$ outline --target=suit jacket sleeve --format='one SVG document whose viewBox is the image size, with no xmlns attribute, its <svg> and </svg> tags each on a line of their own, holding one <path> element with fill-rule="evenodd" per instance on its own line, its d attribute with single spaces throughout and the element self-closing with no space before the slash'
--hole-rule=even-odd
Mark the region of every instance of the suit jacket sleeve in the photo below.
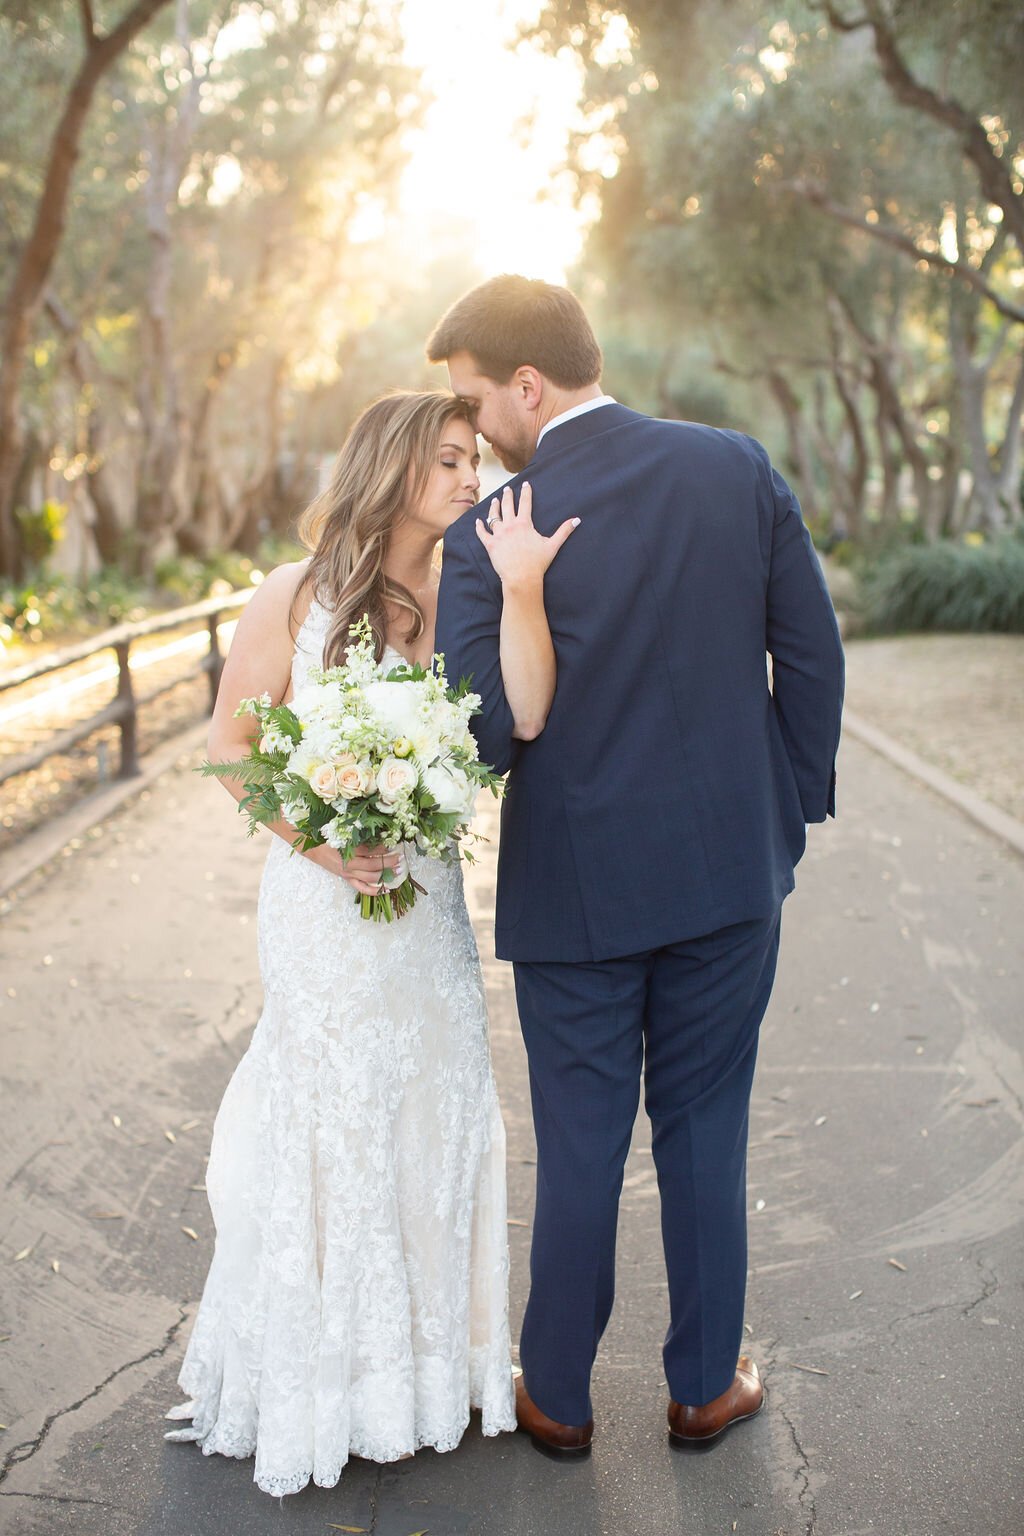
<svg viewBox="0 0 1024 1536">
<path fill-rule="evenodd" d="M 502 598 L 500 582 L 479 545 L 474 516 L 467 516 L 451 527 L 445 539 L 439 596 L 435 648 L 444 654 L 447 680 L 454 687 L 465 677 L 481 698 L 482 710 L 470 723 L 482 760 L 503 775 L 511 766 L 519 744 L 513 738 L 514 720 L 505 695 L 500 662 L 500 633 Z"/>
<path fill-rule="evenodd" d="M 774 707 L 807 822 L 819 822 L 835 814 L 835 760 L 838 747 L 844 686 L 844 662 L 841 642 L 831 599 L 795 494 L 764 456 L 771 497 L 771 519 L 767 597 L 766 647 L 772 658 Z"/>
</svg>

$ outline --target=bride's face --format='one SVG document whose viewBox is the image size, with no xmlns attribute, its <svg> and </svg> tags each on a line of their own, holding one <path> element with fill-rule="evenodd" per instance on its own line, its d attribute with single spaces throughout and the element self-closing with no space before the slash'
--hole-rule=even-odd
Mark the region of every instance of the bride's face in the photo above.
<svg viewBox="0 0 1024 1536">
<path fill-rule="evenodd" d="M 436 457 L 417 505 L 409 511 L 409 520 L 429 529 L 439 539 L 454 521 L 477 502 L 480 482 L 477 471 L 480 460 L 475 434 L 466 420 L 453 416 L 444 427 Z"/>
</svg>

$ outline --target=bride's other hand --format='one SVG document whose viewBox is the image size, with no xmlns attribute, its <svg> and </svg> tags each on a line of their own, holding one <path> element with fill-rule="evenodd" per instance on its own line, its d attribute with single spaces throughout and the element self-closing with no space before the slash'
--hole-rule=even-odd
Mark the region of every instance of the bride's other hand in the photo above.
<svg viewBox="0 0 1024 1536">
<path fill-rule="evenodd" d="M 382 889 L 395 886 L 407 873 L 404 851 L 400 849 L 389 850 L 382 847 L 371 848 L 361 844 L 348 860 L 344 860 L 338 851 L 327 846 L 320 846 L 305 851 L 305 857 L 348 883 L 359 894 L 376 895 L 382 888 L 382 876 L 385 871 L 391 871 L 392 875 Z"/>
<path fill-rule="evenodd" d="M 500 499 L 496 496 L 491 501 L 486 523 L 477 520 L 476 531 L 504 587 L 523 587 L 542 582 L 544 574 L 560 549 L 580 522 L 579 518 L 568 519 L 550 536 L 541 535 L 534 526 L 532 516 L 532 488 L 528 482 L 522 482 L 517 509 L 512 488 L 506 486 Z"/>
</svg>

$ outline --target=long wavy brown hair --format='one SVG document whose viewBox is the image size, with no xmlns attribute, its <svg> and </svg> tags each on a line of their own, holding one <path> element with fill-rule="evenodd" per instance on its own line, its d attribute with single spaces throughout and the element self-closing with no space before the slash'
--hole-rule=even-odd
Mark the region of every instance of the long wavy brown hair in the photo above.
<svg viewBox="0 0 1024 1536">
<path fill-rule="evenodd" d="M 368 615 L 375 639 L 376 659 L 381 660 L 386 642 L 389 607 L 409 612 L 405 642 L 412 644 L 424 633 L 424 612 L 410 591 L 384 574 L 384 565 L 392 532 L 407 507 L 415 505 L 433 468 L 446 424 L 455 416 L 472 424 L 469 409 L 453 393 L 438 391 L 394 391 L 372 402 L 355 421 L 338 456 L 328 487 L 308 506 L 299 523 L 299 537 L 313 554 L 295 598 L 307 587 L 334 617 L 324 648 L 324 666 L 341 665 L 349 644 L 352 625 Z"/>
</svg>

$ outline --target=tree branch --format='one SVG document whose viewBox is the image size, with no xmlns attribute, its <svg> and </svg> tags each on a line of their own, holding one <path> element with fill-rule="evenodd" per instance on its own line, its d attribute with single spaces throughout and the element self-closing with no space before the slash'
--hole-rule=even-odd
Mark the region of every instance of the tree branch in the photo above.
<svg viewBox="0 0 1024 1536">
<path fill-rule="evenodd" d="M 825 0 L 825 10 L 831 25 L 840 31 L 851 32 L 870 25 L 883 78 L 898 101 L 942 123 L 958 136 L 966 158 L 975 166 L 983 192 L 988 201 L 1000 207 L 1020 249 L 1024 252 L 1024 199 L 1014 189 L 1011 167 L 996 154 L 981 122 L 956 98 L 941 94 L 915 76 L 904 57 L 880 0 L 863 0 L 865 14 L 847 21 L 832 0 Z"/>
<path fill-rule="evenodd" d="M 957 277 L 988 299 L 1003 317 L 1024 325 L 1024 308 L 999 293 L 978 270 L 961 260 L 952 260 L 938 251 L 928 250 L 900 231 L 879 223 L 871 223 L 854 211 L 832 202 L 822 184 L 803 180 L 796 180 L 777 184 L 780 190 L 790 192 L 819 208 L 835 220 L 896 248 L 936 269 Z"/>
<path fill-rule="evenodd" d="M 87 50 L 93 47 L 98 40 L 95 28 L 94 15 L 91 0 L 79 0 L 79 4 L 84 38 Z"/>
</svg>

